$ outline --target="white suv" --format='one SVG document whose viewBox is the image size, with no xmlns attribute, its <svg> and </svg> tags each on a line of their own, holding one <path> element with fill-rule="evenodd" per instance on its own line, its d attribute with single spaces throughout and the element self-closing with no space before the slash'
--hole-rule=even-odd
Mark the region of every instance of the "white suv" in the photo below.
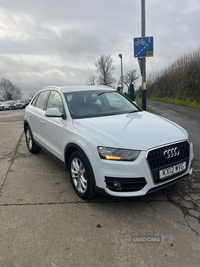
<svg viewBox="0 0 200 267">
<path fill-rule="evenodd" d="M 180 181 L 192 173 L 193 153 L 193 146 L 188 137 L 188 133 L 178 125 L 162 117 L 145 112 L 120 93 L 109 87 L 101 86 L 82 86 L 78 87 L 47 87 L 37 93 L 25 111 L 24 125 L 27 147 L 31 153 L 38 153 L 41 148 L 65 165 L 68 169 L 75 192 L 83 199 L 90 199 L 95 196 L 95 192 L 120 197 L 126 197 L 141 196 L 164 188 Z"/>
</svg>

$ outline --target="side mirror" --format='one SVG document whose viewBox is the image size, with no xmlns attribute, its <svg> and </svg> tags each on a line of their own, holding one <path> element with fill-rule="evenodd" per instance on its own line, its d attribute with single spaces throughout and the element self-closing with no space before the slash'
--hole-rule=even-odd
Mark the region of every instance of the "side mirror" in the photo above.
<svg viewBox="0 0 200 267">
<path fill-rule="evenodd" d="M 60 113 L 60 111 L 56 108 L 49 108 L 51 109 L 47 109 L 45 113 L 45 116 L 48 117 L 58 117 L 56 118 L 60 117 L 64 118 L 64 115 Z"/>
</svg>

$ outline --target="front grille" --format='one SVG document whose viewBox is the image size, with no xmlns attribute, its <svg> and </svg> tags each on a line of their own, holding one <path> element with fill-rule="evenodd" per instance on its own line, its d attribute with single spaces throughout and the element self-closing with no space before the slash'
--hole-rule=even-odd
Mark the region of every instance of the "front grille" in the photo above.
<svg viewBox="0 0 200 267">
<path fill-rule="evenodd" d="M 169 145 L 159 148 L 149 151 L 148 154 L 147 158 L 153 177 L 155 184 L 159 183 L 163 181 L 159 177 L 159 171 L 166 168 L 170 167 L 183 162 L 185 161 L 186 163 L 186 169 L 188 168 L 189 156 L 189 143 L 186 141 L 178 143 L 171 145 Z M 164 156 L 164 152 L 167 150 L 175 148 L 176 146 L 180 152 L 179 155 L 171 157 L 167 159 Z M 166 178 L 165 180 L 173 178 L 180 174 L 181 173 L 178 173 Z"/>
<path fill-rule="evenodd" d="M 108 189 L 114 191 L 127 192 L 138 191 L 142 189 L 146 184 L 146 182 L 145 178 L 141 177 L 142 178 L 119 178 L 109 177 L 105 177 L 105 179 L 106 185 Z M 121 184 L 121 188 L 116 189 L 113 184 L 117 182 Z"/>
</svg>

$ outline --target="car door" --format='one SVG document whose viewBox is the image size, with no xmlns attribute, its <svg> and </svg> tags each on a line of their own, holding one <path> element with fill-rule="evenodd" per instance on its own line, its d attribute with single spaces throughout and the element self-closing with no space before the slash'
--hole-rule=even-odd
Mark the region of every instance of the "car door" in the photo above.
<svg viewBox="0 0 200 267">
<path fill-rule="evenodd" d="M 46 117 L 45 114 L 43 118 L 44 122 L 42 129 L 42 134 L 41 143 L 43 146 L 45 148 L 59 159 L 64 160 L 63 153 L 63 146 L 62 142 L 63 136 L 62 138 L 63 131 L 63 127 L 66 122 L 66 120 L 60 117 Z M 63 102 L 60 94 L 56 91 L 52 90 L 48 99 L 46 107 L 46 110 L 50 108 L 58 108 L 61 114 L 65 114 L 65 112 Z"/>
<path fill-rule="evenodd" d="M 50 91 L 44 91 L 39 94 L 39 95 L 32 103 L 27 109 L 27 113 L 29 124 L 30 125 L 34 140 L 35 139 L 40 145 L 43 138 L 43 134 L 44 120 L 45 114 L 44 116 L 45 110 L 45 105 Z"/>
</svg>

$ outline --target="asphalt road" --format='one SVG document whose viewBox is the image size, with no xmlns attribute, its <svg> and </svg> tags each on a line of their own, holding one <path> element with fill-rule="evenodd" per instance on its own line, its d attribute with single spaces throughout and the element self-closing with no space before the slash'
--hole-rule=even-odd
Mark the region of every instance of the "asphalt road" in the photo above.
<svg viewBox="0 0 200 267">
<path fill-rule="evenodd" d="M 195 155 L 195 159 L 194 168 L 198 170 L 199 168 L 200 170 L 200 110 L 178 105 L 151 100 L 147 100 L 147 108 L 155 113 L 168 119 L 173 121 L 181 126 L 185 129 L 186 129 L 189 134 L 190 140 L 193 142 Z M 137 100 L 138 103 L 142 105 L 141 100 Z"/>
<path fill-rule="evenodd" d="M 79 267 L 83 266 L 92 267 L 128 267 L 136 266 L 153 267 L 157 266 L 194 267 L 199 266 L 200 244 L 200 193 L 199 139 L 200 127 L 197 113 L 187 115 L 187 110 L 180 112 L 155 103 L 148 102 L 148 107 L 156 112 L 177 122 L 187 129 L 195 146 L 195 159 L 194 172 L 191 177 L 174 186 L 163 191 L 152 194 L 145 197 L 124 199 L 114 198 L 108 198 L 100 196 L 91 201 L 82 201 L 73 191 L 67 170 L 53 160 L 43 152 L 36 155 L 29 153 L 26 147 L 23 131 L 23 110 L 6 111 L 0 112 L 0 127 L 1 131 L 0 146 L 0 252 L 0 266 L 5 267 L 49 266 L 54 267 Z"/>
</svg>

